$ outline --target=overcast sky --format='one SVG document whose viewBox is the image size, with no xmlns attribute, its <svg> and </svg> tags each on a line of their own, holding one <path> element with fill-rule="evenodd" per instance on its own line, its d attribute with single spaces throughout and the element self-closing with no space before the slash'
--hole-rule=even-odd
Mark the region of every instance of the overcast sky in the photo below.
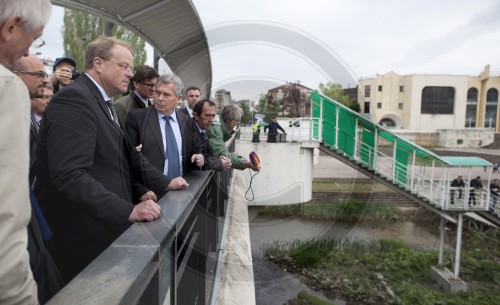
<svg viewBox="0 0 500 305">
<path fill-rule="evenodd" d="M 214 89 L 224 88 L 231 91 L 234 99 L 244 98 L 257 99 L 259 94 L 285 81 L 298 81 L 315 90 L 319 83 L 331 81 L 341 83 L 344 87 L 355 86 L 345 77 L 350 74 L 355 79 L 374 76 L 392 71 L 401 74 L 455 74 L 478 75 L 487 63 L 491 65 L 493 75 L 500 75 L 500 0 L 401 0 L 397 1 L 345 0 L 257 0 L 249 1 L 219 0 L 215 1 L 192 0 L 205 27 L 211 48 Z M 61 33 L 63 9 L 55 6 L 51 21 L 46 28 L 43 37 L 49 46 L 41 48 L 42 56 L 54 58 L 60 56 L 63 49 Z M 220 35 L 238 30 L 240 24 L 255 24 L 254 33 L 241 33 L 243 41 L 237 41 L 233 38 L 221 39 Z M 249 41 L 244 39 L 262 32 L 263 41 L 253 38 Z M 274 39 L 272 34 L 293 37 L 288 40 Z M 318 49 L 326 51 L 330 54 L 318 53 Z"/>
</svg>

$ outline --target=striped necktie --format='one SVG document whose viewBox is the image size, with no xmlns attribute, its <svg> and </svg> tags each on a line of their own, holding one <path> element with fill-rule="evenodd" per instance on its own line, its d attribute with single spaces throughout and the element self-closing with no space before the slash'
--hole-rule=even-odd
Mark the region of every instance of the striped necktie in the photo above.
<svg viewBox="0 0 500 305">
<path fill-rule="evenodd" d="M 117 114 L 112 102 L 109 100 L 107 100 L 106 103 L 108 107 L 111 112 L 112 116 L 111 118 L 120 128 L 120 124 L 118 119 Z"/>
</svg>

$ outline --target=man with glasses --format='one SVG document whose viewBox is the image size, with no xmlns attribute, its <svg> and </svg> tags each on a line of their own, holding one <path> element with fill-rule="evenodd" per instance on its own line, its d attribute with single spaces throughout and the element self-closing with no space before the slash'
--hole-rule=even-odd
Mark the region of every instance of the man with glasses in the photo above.
<svg viewBox="0 0 500 305">
<path fill-rule="evenodd" d="M 28 180 L 29 166 L 29 149 L 28 145 L 29 129 L 29 93 L 22 81 L 8 69 L 21 57 L 29 54 L 29 48 L 37 38 L 41 36 L 44 28 L 50 16 L 52 6 L 49 0 L 17 0 L 15 1 L 0 1 L 0 107 L 2 111 L 0 115 L 0 142 L 1 148 L 0 169 L 0 304 L 38 304 L 37 287 L 30 269 L 27 247 L 27 228 L 31 215 Z"/>
<path fill-rule="evenodd" d="M 133 222 L 152 221 L 160 217 L 160 207 L 155 201 L 166 192 L 166 187 L 170 190 L 188 187 L 184 178 L 169 179 L 156 169 L 142 156 L 138 153 L 125 132 L 116 119 L 116 112 L 109 98 L 126 92 L 133 73 L 132 65 L 133 61 L 131 45 L 114 37 L 99 37 L 88 45 L 85 52 L 85 72 L 71 85 L 58 92 L 46 109 L 40 128 L 36 161 L 37 176 L 34 189 L 53 232 L 53 239 L 51 253 L 66 283 L 80 272 L 130 226 Z"/>
<path fill-rule="evenodd" d="M 209 152 L 212 156 L 219 157 L 224 156 L 231 160 L 232 168 L 242 170 L 248 168 L 252 169 L 254 171 L 260 171 L 260 165 L 256 166 L 241 156 L 229 152 L 225 143 L 226 141 L 230 139 L 235 130 L 240 123 L 243 112 L 241 108 L 235 105 L 229 104 L 223 108 L 220 118 L 221 122 L 216 122 L 214 121 L 210 127 L 206 129 L 207 143 Z"/>
<path fill-rule="evenodd" d="M 131 79 L 129 86 L 129 94 L 117 100 L 114 105 L 119 120 L 124 123 L 128 112 L 135 109 L 147 108 L 152 105 L 152 100 L 154 96 L 155 85 L 159 76 L 157 72 L 154 68 L 147 65 L 140 65 L 136 70 L 134 75 Z"/>
<path fill-rule="evenodd" d="M 51 238 L 48 225 L 36 199 L 32 198 L 32 214 L 28 230 L 28 250 L 30 254 L 30 265 L 38 286 L 38 296 L 41 303 L 45 302 L 58 292 L 62 286 L 62 281 L 58 270 L 45 246 L 45 242 Z M 48 80 L 47 74 L 45 73 L 43 62 L 36 56 L 30 55 L 17 60 L 11 67 L 12 71 L 22 79 L 28 89 L 30 95 L 32 108 L 37 99 L 43 98 L 48 91 L 46 87 Z M 35 163 L 39 125 L 42 113 L 38 114 L 38 121 L 33 111 L 31 115 L 30 150 L 30 162 L 29 179 L 30 187 L 33 183 L 36 176 Z M 42 111 L 41 107 L 38 107 L 38 111 Z"/>
</svg>

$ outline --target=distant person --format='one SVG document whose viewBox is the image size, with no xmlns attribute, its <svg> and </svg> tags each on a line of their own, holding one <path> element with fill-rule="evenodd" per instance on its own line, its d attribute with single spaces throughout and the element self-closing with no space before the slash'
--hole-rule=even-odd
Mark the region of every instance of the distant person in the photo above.
<svg viewBox="0 0 500 305">
<path fill-rule="evenodd" d="M 495 173 L 499 173 L 499 164 L 498 162 L 494 162 L 493 167 L 493 171 L 491 172 Z"/>
<path fill-rule="evenodd" d="M 88 45 L 85 52 L 85 72 L 73 84 L 62 89 L 56 94 L 46 110 L 40 128 L 36 161 L 37 176 L 34 189 L 53 232 L 51 252 L 66 284 L 102 252 L 134 222 L 153 221 L 160 216 L 160 206 L 155 202 L 165 189 L 175 189 L 188 187 L 183 178 L 171 179 L 165 177 L 140 155 L 130 141 L 124 130 L 120 127 L 110 97 L 126 92 L 128 83 L 133 75 L 132 65 L 133 61 L 131 46 L 124 41 L 111 37 L 99 37 Z M 147 177 L 149 183 L 144 182 Z"/>
<path fill-rule="evenodd" d="M 29 146 L 30 99 L 28 90 L 22 80 L 9 70 L 14 62 L 28 54 L 30 46 L 38 47 L 44 44 L 40 37 L 51 14 L 52 6 L 49 0 L 5 0 L 0 2 L 0 107 L 2 111 L 0 117 L 0 141 L 1 145 L 0 170 L 0 304 L 38 304 L 37 286 L 30 268 L 30 258 L 28 252 L 28 238 L 27 229 L 31 214 L 28 180 L 29 172 Z"/>
<path fill-rule="evenodd" d="M 496 205 L 499 200 L 500 185 L 498 181 L 498 179 L 494 179 L 492 183 L 490 184 L 490 188 L 491 200 L 494 205 Z"/>
<path fill-rule="evenodd" d="M 255 118 L 254 117 L 252 128 L 252 134 L 253 134 L 252 138 L 252 142 L 255 143 L 260 143 L 260 138 L 261 126 L 257 119 Z"/>
<path fill-rule="evenodd" d="M 204 158 L 199 145 L 199 133 L 193 120 L 176 109 L 177 103 L 181 100 L 183 83 L 179 77 L 173 74 L 164 74 L 159 77 L 155 87 L 154 100 L 154 108 L 129 111 L 126 122 L 126 129 L 134 145 L 141 146 L 141 152 L 147 159 L 152 164 L 166 176 L 171 178 L 186 176 L 191 170 L 200 169 L 204 164 Z"/>
<path fill-rule="evenodd" d="M 235 131 L 234 129 L 240 124 L 243 113 L 240 107 L 230 104 L 224 107 L 220 116 L 220 122 L 214 121 L 210 127 L 206 129 L 207 141 L 210 155 L 218 157 L 224 156 L 231 160 L 232 168 L 242 170 L 248 168 L 252 169 L 254 171 L 260 171 L 261 167 L 260 166 L 255 166 L 249 161 L 242 157 L 230 152 L 228 150 L 225 142 L 229 140 Z"/>
<path fill-rule="evenodd" d="M 192 118 L 193 116 L 193 111 L 194 107 L 198 101 L 200 101 L 201 96 L 201 92 L 199 88 L 194 86 L 190 86 L 185 90 L 186 106 L 180 111 Z"/>
<path fill-rule="evenodd" d="M 66 86 L 72 83 L 77 76 L 81 75 L 76 72 L 76 63 L 73 58 L 67 57 L 58 57 L 54 62 L 53 69 L 53 73 L 50 78 L 50 82 L 51 82 L 54 88 L 54 93 L 57 93 L 61 89 Z"/>
<path fill-rule="evenodd" d="M 216 115 L 216 106 L 214 102 L 207 99 L 205 99 L 200 101 L 194 106 L 193 111 L 193 118 L 200 134 L 200 147 L 205 159 L 205 163 L 202 169 L 209 170 L 214 170 L 219 171 L 223 170 L 228 171 L 231 167 L 231 162 L 228 158 L 224 156 L 218 157 L 211 156 L 208 151 L 207 139 L 206 132 L 206 128 L 209 128 L 214 120 Z"/>
<path fill-rule="evenodd" d="M 136 71 L 129 84 L 129 94 L 122 97 L 116 101 L 114 105 L 119 119 L 122 124 L 125 124 L 127 113 L 132 110 L 147 108 L 153 105 L 153 101 L 156 83 L 159 75 L 155 69 L 147 65 L 141 65 L 135 69 Z"/>
<path fill-rule="evenodd" d="M 469 206 L 470 206 L 472 202 L 472 205 L 476 205 L 476 191 L 480 191 L 483 189 L 483 185 L 481 181 L 481 177 L 479 176 L 476 177 L 476 178 L 470 181 L 469 188 Z"/>
<path fill-rule="evenodd" d="M 459 200 L 462 199 L 462 194 L 464 186 L 465 188 L 465 183 L 462 179 L 462 177 L 460 174 L 457 178 L 452 181 L 451 186 L 452 189 L 450 191 L 450 202 L 452 205 L 454 204 L 455 194 L 458 189 L 458 198 Z"/>
<path fill-rule="evenodd" d="M 276 117 L 273 117 L 270 123 L 265 126 L 264 129 L 264 133 L 266 134 L 267 132 L 268 136 L 267 141 L 269 143 L 273 143 L 277 142 L 278 129 L 282 131 L 284 135 L 285 134 L 286 134 L 285 130 L 281 127 L 277 121 Z M 267 131 L 267 130 L 269 130 L 268 134 Z"/>
</svg>

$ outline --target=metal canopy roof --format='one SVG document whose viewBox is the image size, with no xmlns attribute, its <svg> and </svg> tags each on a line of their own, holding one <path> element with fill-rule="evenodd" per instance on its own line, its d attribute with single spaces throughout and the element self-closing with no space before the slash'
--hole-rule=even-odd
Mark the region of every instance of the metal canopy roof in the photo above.
<svg viewBox="0 0 500 305">
<path fill-rule="evenodd" d="M 200 19 L 191 0 L 52 0 L 52 4 L 81 11 L 91 14 L 120 25 L 139 35 L 149 43 L 166 62 L 174 73 L 180 76 L 186 86 L 192 85 L 200 87 L 203 95 L 208 98 L 210 94 L 212 78 L 211 60 L 206 36 Z"/>
<path fill-rule="evenodd" d="M 491 167 L 492 165 L 491 163 L 486 160 L 483 159 L 478 157 L 467 157 L 447 156 L 441 156 L 441 158 L 445 160 L 448 164 L 452 166 L 463 167 L 482 166 Z"/>
</svg>

